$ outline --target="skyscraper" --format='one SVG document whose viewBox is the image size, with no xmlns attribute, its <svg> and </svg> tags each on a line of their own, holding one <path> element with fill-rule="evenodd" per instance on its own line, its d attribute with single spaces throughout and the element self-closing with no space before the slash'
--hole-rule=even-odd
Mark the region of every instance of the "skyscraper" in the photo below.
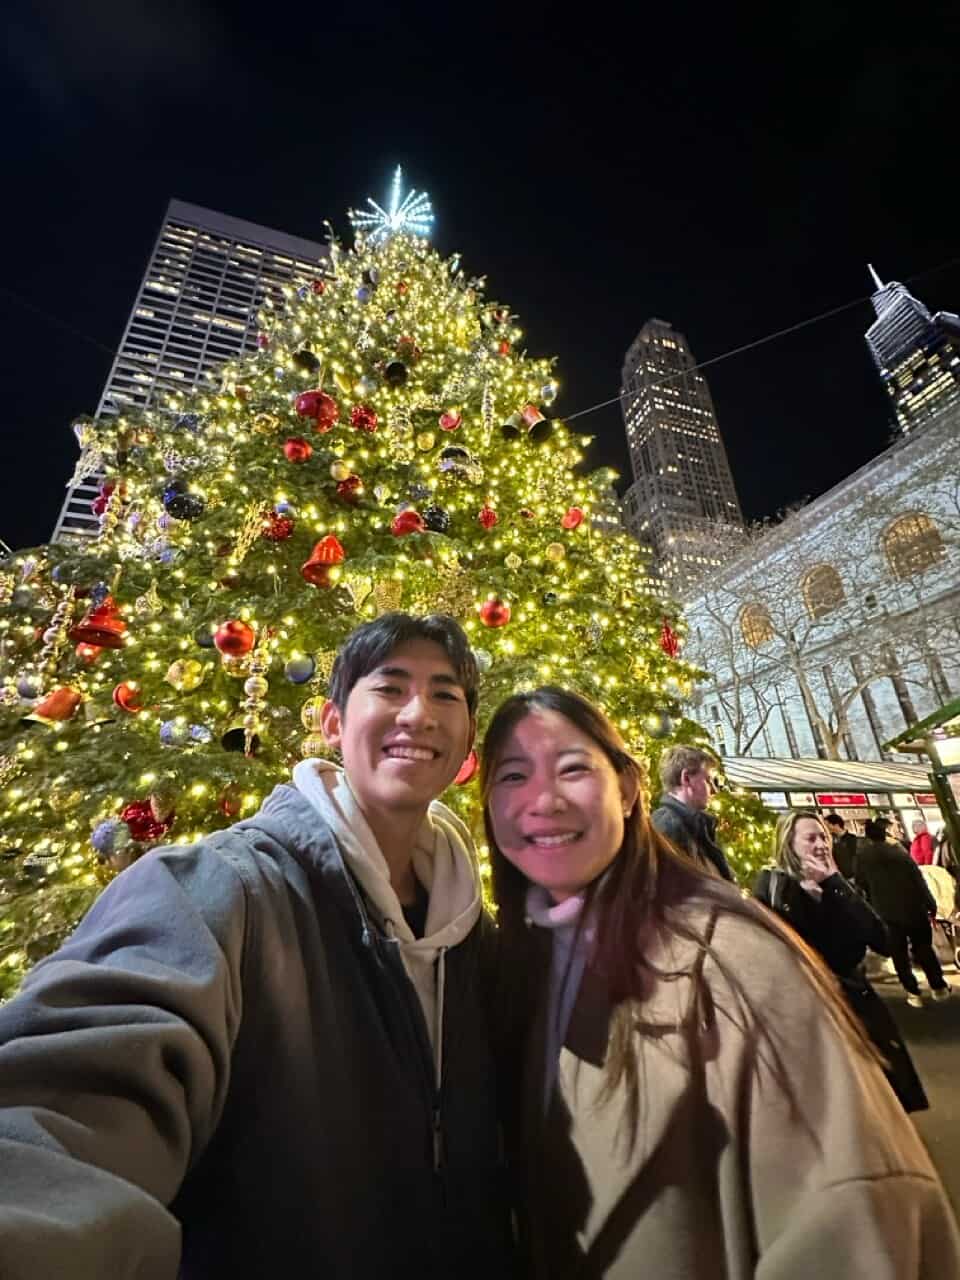
<svg viewBox="0 0 960 1280">
<path fill-rule="evenodd" d="M 884 285 L 871 265 L 869 269 L 877 290 L 871 297 L 878 318 L 864 335 L 871 355 L 890 396 L 898 425 L 904 434 L 912 430 L 960 396 L 960 317 L 947 311 L 933 314 L 900 283 L 893 281 Z"/>
<path fill-rule="evenodd" d="M 626 528 L 652 553 L 652 568 L 668 590 L 679 597 L 711 568 L 726 559 L 743 525 L 742 515 L 709 389 L 696 364 L 686 338 L 668 322 L 654 318 L 646 322 L 626 354 L 622 375 L 623 391 L 621 402 L 634 481 L 624 496 L 623 509 Z"/>
<path fill-rule="evenodd" d="M 168 390 L 198 383 L 209 370 L 256 347 L 256 313 L 268 295 L 279 300 L 283 283 L 316 276 L 327 254 L 326 246 L 176 200 L 171 199 L 95 416 L 112 416 L 129 409 L 151 405 Z M 90 509 L 100 482 L 92 476 L 70 488 L 51 540 L 96 535 L 100 525 Z"/>
</svg>

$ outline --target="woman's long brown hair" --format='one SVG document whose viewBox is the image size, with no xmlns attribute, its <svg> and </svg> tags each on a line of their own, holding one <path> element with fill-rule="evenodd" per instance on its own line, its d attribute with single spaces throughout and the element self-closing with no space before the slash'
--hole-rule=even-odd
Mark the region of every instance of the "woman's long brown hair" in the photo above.
<svg viewBox="0 0 960 1280">
<path fill-rule="evenodd" d="M 659 974 L 648 957 L 656 942 L 680 937 L 710 955 L 740 999 L 749 1006 L 742 984 L 717 955 L 704 935 L 689 924 L 687 906 L 696 904 L 721 913 L 734 914 L 784 942 L 799 957 L 800 966 L 841 1033 L 875 1061 L 876 1055 L 839 993 L 835 981 L 816 956 L 759 903 L 742 897 L 735 887 L 700 870 L 652 826 L 642 800 L 643 773 L 607 716 L 580 695 L 551 685 L 508 697 L 492 718 L 482 747 L 481 782 L 485 826 L 491 854 L 492 883 L 501 937 L 501 980 L 498 1001 L 507 1051 L 515 1054 L 541 992 L 543 969 L 534 930 L 526 922 L 527 879 L 498 849 L 490 817 L 489 796 L 497 763 L 515 727 L 534 711 L 551 711 L 562 716 L 600 747 L 618 776 L 628 775 L 637 785 L 637 800 L 625 822 L 623 843 L 608 872 L 586 887 L 580 921 L 590 921 L 595 931 L 589 966 L 602 977 L 615 1007 L 602 1096 L 610 1100 L 622 1082 L 626 1092 L 625 1118 L 630 1145 L 636 1140 L 640 1111 L 639 1066 L 635 1009 Z M 762 1034 L 765 1028 L 762 1010 L 749 1009 Z"/>
</svg>

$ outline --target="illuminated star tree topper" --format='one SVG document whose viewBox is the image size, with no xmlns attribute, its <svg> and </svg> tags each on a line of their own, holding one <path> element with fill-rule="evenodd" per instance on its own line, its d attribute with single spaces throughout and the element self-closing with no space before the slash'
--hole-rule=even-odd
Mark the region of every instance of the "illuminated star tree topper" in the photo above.
<svg viewBox="0 0 960 1280">
<path fill-rule="evenodd" d="M 434 219 L 430 200 L 427 194 L 411 190 L 406 195 L 402 194 L 403 177 L 402 168 L 398 166 L 394 175 L 388 208 L 384 209 L 369 196 L 367 200 L 371 210 L 349 210 L 349 217 L 355 232 L 363 235 L 372 244 L 379 244 L 391 236 L 402 232 L 425 237 L 429 235 Z"/>
</svg>

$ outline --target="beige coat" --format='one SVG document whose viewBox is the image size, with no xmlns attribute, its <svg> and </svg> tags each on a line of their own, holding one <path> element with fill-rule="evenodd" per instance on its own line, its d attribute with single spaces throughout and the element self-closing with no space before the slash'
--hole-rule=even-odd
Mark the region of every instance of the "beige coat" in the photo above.
<svg viewBox="0 0 960 1280">
<path fill-rule="evenodd" d="M 712 957 L 703 960 L 703 1001 L 697 1010 L 691 979 L 661 980 L 637 1010 L 641 1052 L 639 1140 L 632 1155 L 617 1138 L 624 1095 L 597 1106 L 609 1018 L 604 996 L 588 973 L 582 984 L 559 1063 L 558 1083 L 543 1131 L 528 1143 L 532 1245 L 539 1277 L 561 1280 L 573 1275 L 611 1280 L 901 1280 L 960 1278 L 960 1242 L 951 1210 L 925 1150 L 878 1068 L 849 1047 L 826 1013 L 789 946 L 741 917 L 724 913 L 715 925 Z M 671 954 L 660 954 L 657 967 L 688 970 L 697 953 L 690 944 L 674 944 Z M 724 977 L 724 968 L 743 983 L 745 1001 Z M 758 1031 L 758 1017 L 770 1029 L 770 1043 Z M 709 916 L 701 910 L 696 927 L 708 926 Z M 537 1089 L 529 1094 L 535 1113 Z"/>
</svg>

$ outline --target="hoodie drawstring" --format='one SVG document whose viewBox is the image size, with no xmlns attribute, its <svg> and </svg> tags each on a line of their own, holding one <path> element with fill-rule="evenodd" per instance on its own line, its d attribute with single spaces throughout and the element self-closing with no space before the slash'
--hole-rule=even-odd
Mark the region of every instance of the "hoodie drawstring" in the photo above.
<svg viewBox="0 0 960 1280">
<path fill-rule="evenodd" d="M 433 1109 L 433 1137 L 434 1169 L 438 1172 L 441 1166 L 442 1144 L 441 1107 L 443 1070 L 443 1036 L 445 977 L 445 947 L 439 947 L 437 958 L 435 1036 L 434 1039 L 435 1073 L 435 1085 Z"/>
</svg>

